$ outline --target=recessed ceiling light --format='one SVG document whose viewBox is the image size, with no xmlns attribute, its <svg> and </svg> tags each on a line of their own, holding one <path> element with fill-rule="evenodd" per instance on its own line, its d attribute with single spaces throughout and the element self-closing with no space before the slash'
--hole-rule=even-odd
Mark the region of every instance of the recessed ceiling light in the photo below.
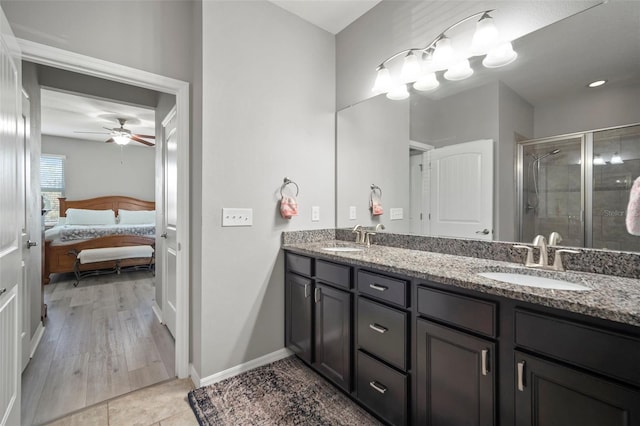
<svg viewBox="0 0 640 426">
<path fill-rule="evenodd" d="M 603 85 L 608 81 L 606 80 L 596 80 L 598 81 L 594 81 L 588 84 L 588 87 L 593 88 L 598 87 Z"/>
</svg>

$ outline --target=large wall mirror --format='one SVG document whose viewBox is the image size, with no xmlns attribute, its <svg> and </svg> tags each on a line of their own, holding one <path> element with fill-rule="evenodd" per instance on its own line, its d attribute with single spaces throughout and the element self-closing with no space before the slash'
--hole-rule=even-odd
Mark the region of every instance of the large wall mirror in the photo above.
<svg viewBox="0 0 640 426">
<path fill-rule="evenodd" d="M 512 41 L 519 59 L 502 69 L 486 69 L 471 62 L 475 73 L 464 81 L 447 81 L 438 76 L 442 85 L 432 92 L 412 91 L 409 100 L 393 101 L 382 94 L 337 112 L 337 227 L 384 224 L 387 231 L 436 236 L 531 242 L 533 235 L 559 232 L 565 245 L 640 252 L 640 237 L 626 233 L 625 212 L 631 186 L 640 173 L 640 82 L 640 3 L 631 1 L 607 2 Z M 383 215 L 372 216 L 370 209 L 371 185 L 381 188 Z M 480 156 L 487 155 L 490 171 L 476 169 Z M 606 84 L 595 88 L 586 87 L 591 81 L 606 79 Z"/>
</svg>

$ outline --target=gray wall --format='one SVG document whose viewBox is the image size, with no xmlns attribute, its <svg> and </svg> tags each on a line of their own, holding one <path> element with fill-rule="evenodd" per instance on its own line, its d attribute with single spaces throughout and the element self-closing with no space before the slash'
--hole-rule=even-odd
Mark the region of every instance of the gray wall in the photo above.
<svg viewBox="0 0 640 426">
<path fill-rule="evenodd" d="M 410 229 L 409 166 L 409 101 L 392 101 L 381 95 L 340 111 L 337 115 L 337 182 L 336 190 L 337 208 L 337 227 L 352 227 L 358 224 L 369 226 L 383 223 L 387 232 L 408 233 Z M 381 216 L 372 217 L 369 208 L 370 185 L 377 184 L 382 190 L 382 204 L 385 213 Z M 390 221 L 390 208 L 403 208 L 403 219 Z M 356 206 L 357 220 L 349 220 L 349 206 Z"/>
<path fill-rule="evenodd" d="M 65 195 L 71 200 L 111 195 L 124 195 L 146 200 L 155 200 L 155 149 L 147 147 L 139 147 L 128 145 L 123 147 L 113 144 L 43 135 L 42 140 L 42 154 L 56 154 L 65 156 Z"/>
<path fill-rule="evenodd" d="M 334 36 L 265 1 L 217 1 L 203 3 L 203 123 L 202 175 L 202 281 L 201 296 L 193 311 L 201 313 L 201 323 L 193 326 L 202 328 L 200 354 L 194 354 L 196 368 L 203 377 L 284 347 L 284 275 L 280 241 L 282 231 L 333 227 L 335 223 L 334 179 L 335 91 Z M 299 216 L 288 221 L 278 215 L 279 190 L 285 175 L 299 184 Z M 252 227 L 221 228 L 221 211 L 222 207 L 252 207 L 254 214 Z M 311 222 L 311 206 L 320 206 L 320 222 Z"/>
</svg>

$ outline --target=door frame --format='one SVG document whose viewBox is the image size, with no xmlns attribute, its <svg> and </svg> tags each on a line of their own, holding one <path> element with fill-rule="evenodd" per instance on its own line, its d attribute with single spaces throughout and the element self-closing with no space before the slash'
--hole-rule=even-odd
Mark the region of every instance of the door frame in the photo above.
<svg viewBox="0 0 640 426">
<path fill-rule="evenodd" d="M 189 261 L 190 257 L 189 224 L 189 163 L 190 141 L 189 127 L 190 110 L 189 83 L 157 74 L 42 44 L 22 39 L 17 39 L 22 52 L 22 59 L 32 62 L 96 77 L 171 94 L 176 96 L 177 126 L 177 134 L 183 148 L 178 151 L 177 177 L 178 199 L 178 212 L 177 225 L 182 231 L 176 236 L 179 249 L 177 259 L 177 309 L 175 345 L 176 374 L 180 378 L 189 378 Z"/>
</svg>

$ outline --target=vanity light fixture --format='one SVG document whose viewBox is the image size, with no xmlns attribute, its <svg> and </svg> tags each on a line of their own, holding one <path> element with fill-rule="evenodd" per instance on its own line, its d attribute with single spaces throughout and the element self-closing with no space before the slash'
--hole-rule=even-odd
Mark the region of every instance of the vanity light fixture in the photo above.
<svg viewBox="0 0 640 426">
<path fill-rule="evenodd" d="M 481 63 L 487 68 L 497 68 L 510 64 L 517 58 L 517 54 L 513 49 L 510 41 L 506 41 L 500 38 L 499 33 L 490 14 L 494 9 L 479 12 L 465 18 L 448 27 L 424 48 L 410 48 L 396 53 L 381 63 L 376 69 L 377 75 L 372 91 L 377 94 L 386 93 L 388 98 L 395 100 L 406 99 L 409 95 L 407 84 L 413 83 L 413 89 L 420 91 L 428 91 L 435 90 L 440 84 L 435 72 L 444 71 L 443 76 L 446 80 L 456 81 L 465 79 L 471 76 L 474 72 L 469 63 L 469 58 L 486 55 Z M 467 51 L 463 52 L 454 48 L 451 38 L 447 34 L 451 29 L 480 16 L 476 24 L 476 28 Z M 393 77 L 386 65 L 400 56 L 404 56 L 404 62 L 399 76 Z"/>
<path fill-rule="evenodd" d="M 606 163 L 604 159 L 599 155 L 601 154 L 595 154 L 593 160 L 593 165 L 605 165 Z"/>
<path fill-rule="evenodd" d="M 587 85 L 588 87 L 593 88 L 598 87 L 603 85 L 608 81 L 606 80 L 598 80 L 592 82 Z"/>
<path fill-rule="evenodd" d="M 624 162 L 618 152 L 615 152 L 610 161 L 611 164 L 623 164 Z"/>
</svg>

